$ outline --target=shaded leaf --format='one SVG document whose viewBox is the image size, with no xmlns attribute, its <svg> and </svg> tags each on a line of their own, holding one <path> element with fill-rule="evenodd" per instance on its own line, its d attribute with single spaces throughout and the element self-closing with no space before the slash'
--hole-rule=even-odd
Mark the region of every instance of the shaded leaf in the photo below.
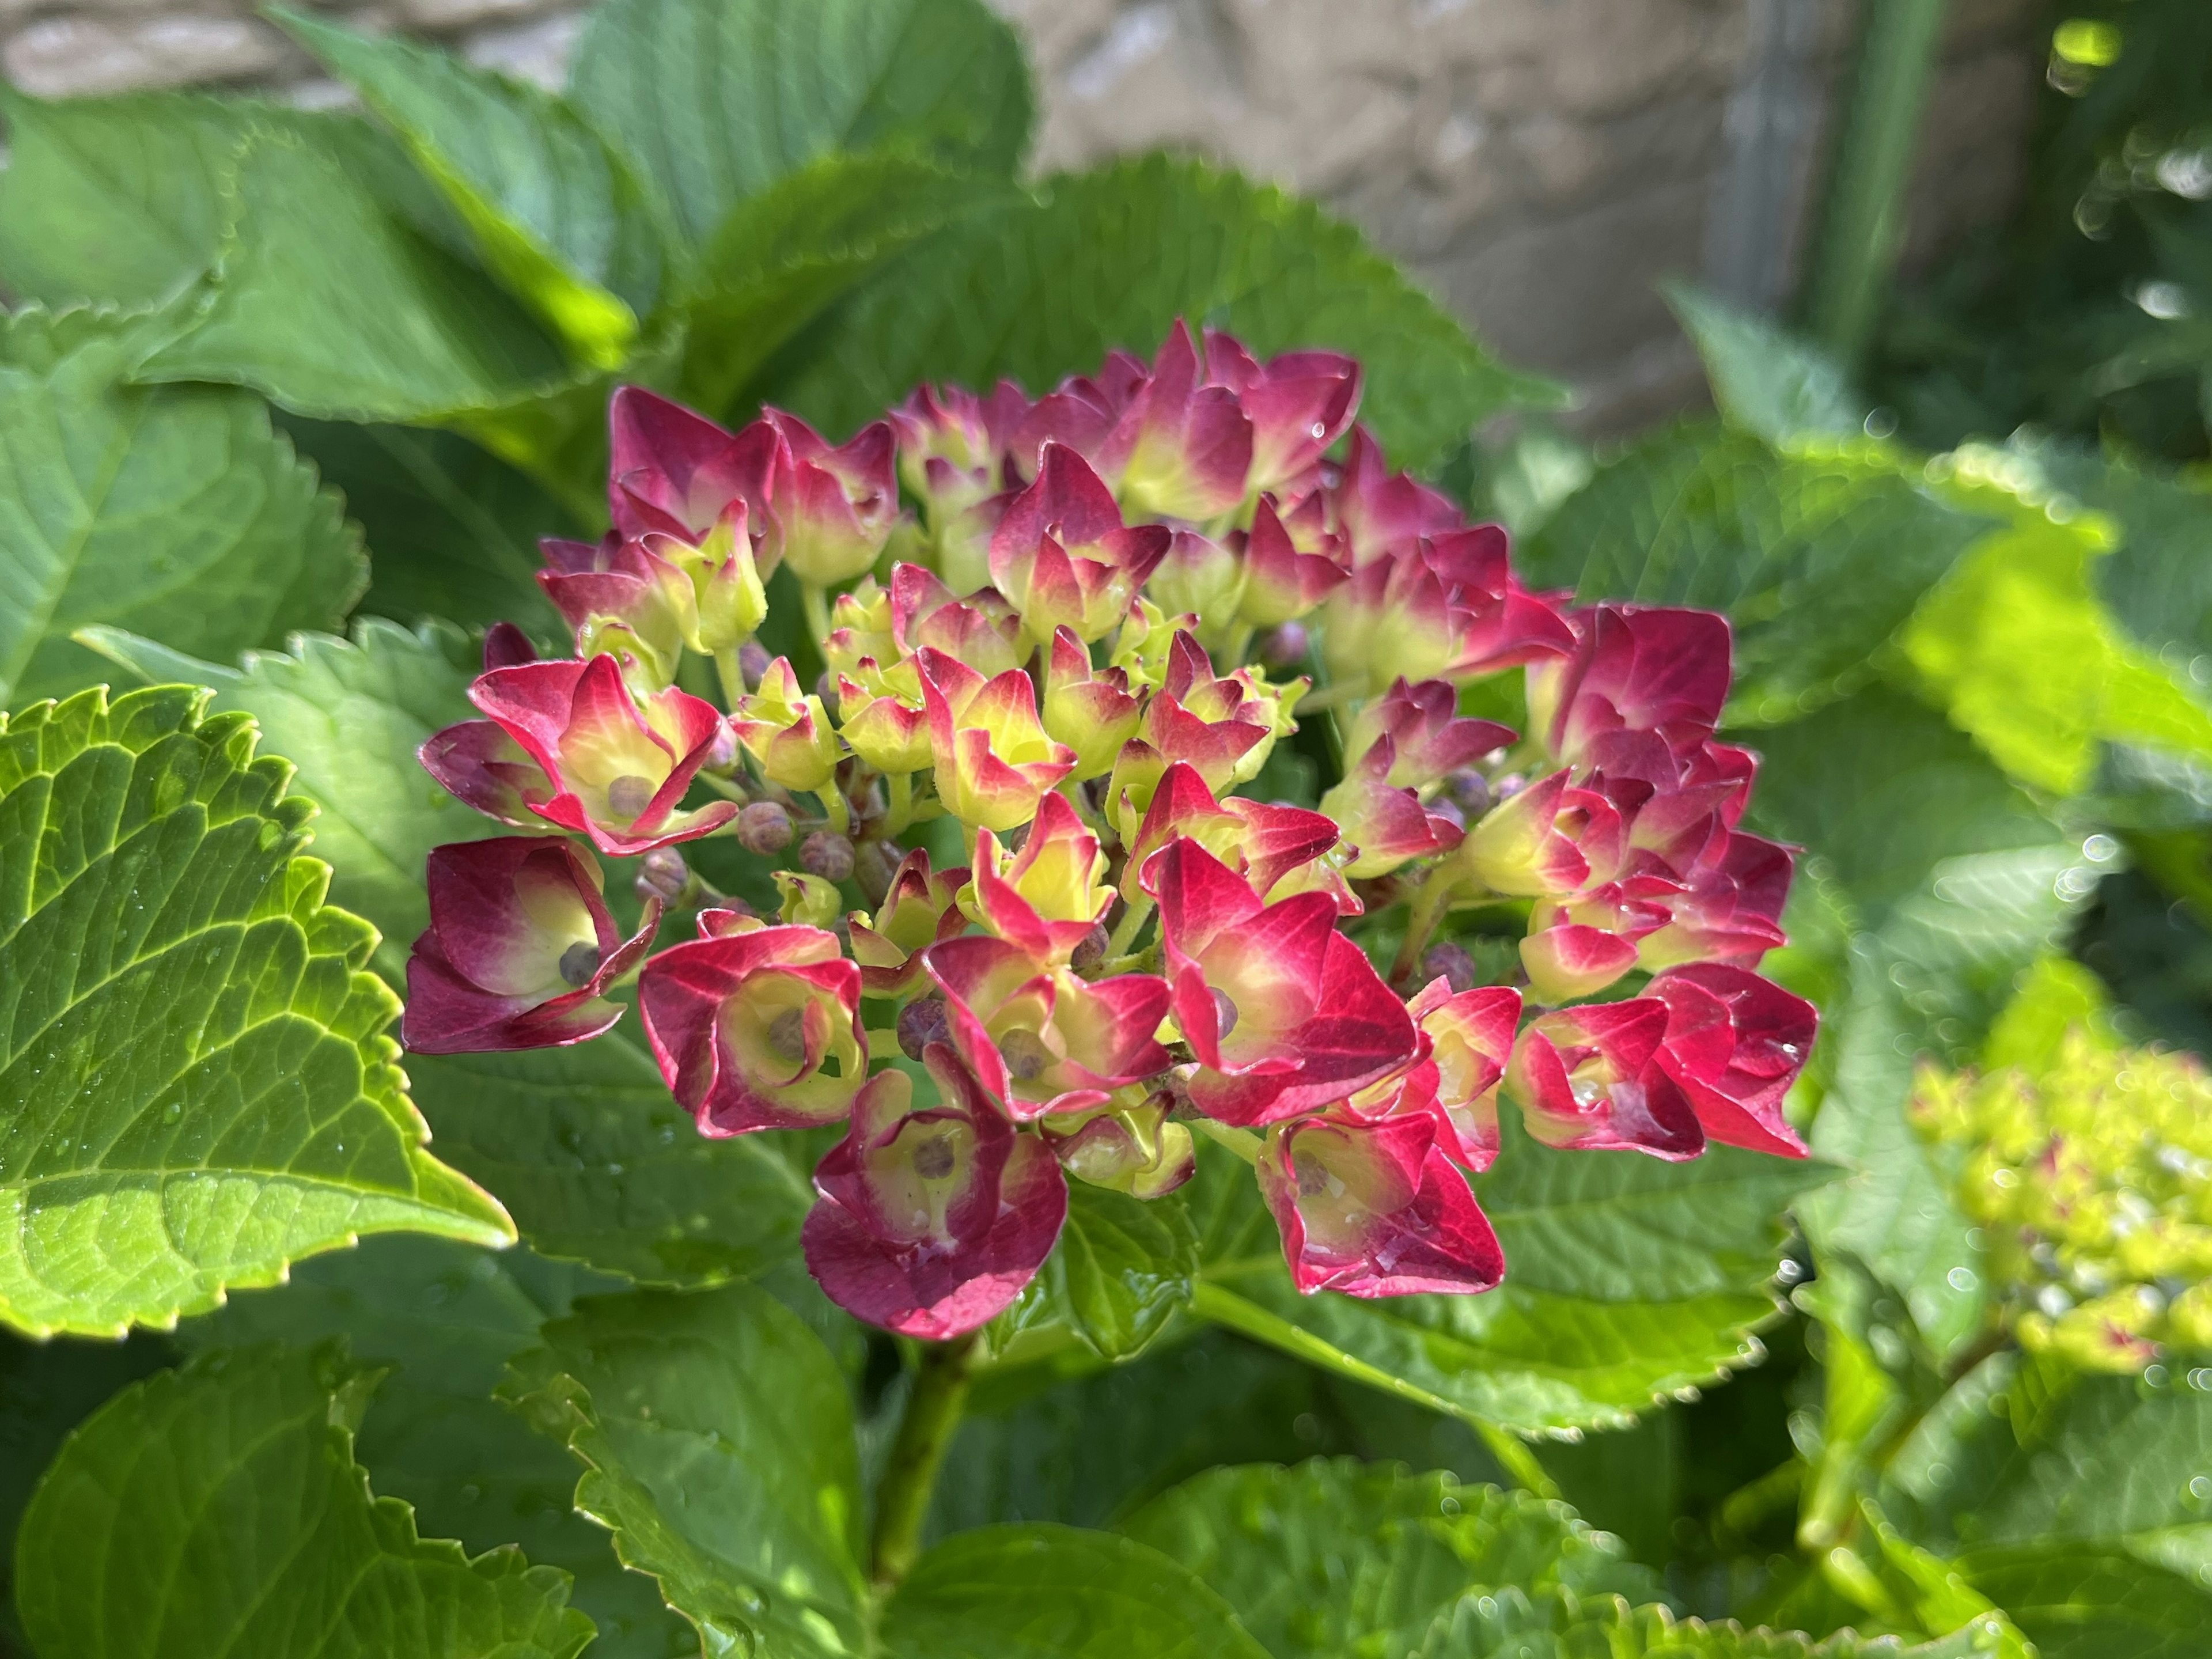
<svg viewBox="0 0 2212 1659">
<path fill-rule="evenodd" d="M 845 1379 L 823 1343 L 764 1290 L 736 1285 L 691 1297 L 647 1291 L 586 1300 L 543 1332 L 544 1345 L 516 1358 L 504 1391 L 542 1431 L 567 1445 L 586 1470 L 576 1489 L 576 1508 L 610 1529 L 623 1561 L 657 1579 L 665 1600 L 696 1626 L 708 1652 L 759 1645 L 776 1655 L 832 1655 L 860 1650 L 865 1590 L 858 1565 L 862 1519 L 856 1448 Z"/>
<path fill-rule="evenodd" d="M 368 1653 L 404 1653 L 426 1659 L 568 1659 L 592 1638 L 590 1620 L 566 1606 L 565 1577 L 505 1548 L 468 1559 L 457 1544 L 419 1539 L 409 1507 L 394 1498 L 374 1498 L 351 1452 L 352 1433 L 374 1381 L 345 1370 L 331 1352 L 260 1348 L 206 1357 L 125 1389 L 76 1431 L 41 1483 L 26 1515 L 19 1555 L 18 1602 L 25 1626 L 41 1653 L 81 1659 L 283 1653 L 289 1659 L 332 1659 Z"/>
<path fill-rule="evenodd" d="M 69 638 L 76 628 L 102 623 L 149 633 L 183 650 L 228 659 L 248 646 L 275 642 L 289 628 L 336 624 L 367 580 L 358 530 L 343 520 L 342 502 L 270 428 L 267 407 L 246 393 L 204 387 L 143 390 L 123 386 L 133 346 L 124 322 L 112 325 L 82 313 L 57 319 L 33 310 L 9 319 L 5 363 L 0 363 L 0 700 L 20 703 L 77 690 L 100 677 L 100 659 Z"/>
<path fill-rule="evenodd" d="M 684 401 L 701 410 L 734 419 L 746 412 L 742 393 L 779 350 L 856 286 L 910 246 L 955 220 L 975 214 L 1012 194 L 905 151 L 832 152 L 814 159 L 736 206 L 720 226 L 701 259 L 696 292 L 684 307 L 689 324 L 678 390 Z"/>
<path fill-rule="evenodd" d="M 445 194 L 475 239 L 483 264 L 585 361 L 604 369 L 617 367 L 662 284 L 660 235 L 644 191 L 625 163 L 562 98 L 398 39 L 364 37 L 294 12 L 278 11 L 276 20 L 392 128 L 423 174 Z"/>
<path fill-rule="evenodd" d="M 557 639 L 566 628 L 535 580 L 540 537 L 590 539 L 586 526 L 532 477 L 459 434 L 403 427 L 318 422 L 294 416 L 280 422 L 283 430 L 345 498 L 348 512 L 363 528 L 371 555 L 371 584 L 356 610 L 412 624 L 432 617 L 475 628 L 509 619 L 541 639 Z"/>
<path fill-rule="evenodd" d="M 248 386 L 299 414 L 344 420 L 428 421 L 555 390 L 573 377 L 570 366 L 555 342 L 485 277 L 401 223 L 329 151 L 283 131 L 257 128 L 246 137 L 224 191 L 225 228 L 216 267 L 189 327 L 139 368 L 142 381 L 210 380 Z"/>
<path fill-rule="evenodd" d="M 243 714 L 200 718 L 203 691 L 174 686 L 131 694 L 109 705 L 101 690 L 18 712 L 0 738 L 0 1316 L 29 1331 L 118 1332 L 218 1305 L 227 1288 L 272 1283 L 294 1260 L 377 1232 L 417 1230 L 488 1244 L 514 1237 L 499 1204 L 429 1155 L 386 1030 L 398 1004 L 366 968 L 377 936 L 367 923 L 324 903 L 328 867 L 295 855 L 313 806 L 283 794 L 290 769 L 275 757 L 253 760 L 254 728 Z"/>
<path fill-rule="evenodd" d="M 1533 1599 L 1516 1587 L 1493 1595 L 1468 1596 L 1433 1629 L 1417 1659 L 1553 1659 L 1553 1656 L 1613 1659 L 1965 1659 L 2003 1654 L 2002 1635 L 1983 1621 L 1933 1642 L 1911 1644 L 1895 1636 L 1862 1638 L 1848 1629 L 1820 1640 L 1802 1632 L 1745 1628 L 1735 1622 L 1679 1619 L 1662 1604 L 1632 1608 L 1617 1597 L 1589 1598 L 1559 1591 Z"/>
<path fill-rule="evenodd" d="M 0 109 L 8 125 L 8 165 L 0 176 L 0 278 L 18 298 L 58 307 L 86 301 L 139 305 L 163 300 L 208 270 L 218 256 L 228 215 L 223 200 L 238 150 L 249 131 L 258 129 L 291 132 L 343 161 L 348 171 L 400 219 L 452 252 L 466 250 L 465 231 L 392 140 L 357 115 L 337 111 L 306 111 L 253 100 L 173 92 L 48 101 L 30 98 L 0 82 Z"/>
<path fill-rule="evenodd" d="M 1229 328 L 1261 356 L 1294 348 L 1330 348 L 1359 356 L 1367 375 L 1363 412 L 1397 465 L 1417 468 L 1433 462 L 1483 419 L 1504 409 L 1553 406 L 1558 389 L 1501 368 L 1431 299 L 1348 226 L 1308 201 L 1201 164 L 1154 155 L 1045 180 L 1039 199 L 973 217 L 924 242 L 873 281 L 825 332 L 819 348 L 787 383 L 769 385 L 767 394 L 832 432 L 850 431 L 923 380 L 949 380 L 984 389 L 1005 375 L 1040 393 L 1068 374 L 1093 373 L 1110 349 L 1127 349 L 1150 359 L 1177 317 Z"/>
<path fill-rule="evenodd" d="M 1032 99 L 1020 46 L 1011 28 L 976 0 L 617 0 L 595 10 L 576 49 L 570 94 L 580 109 L 622 145 L 664 198 L 683 234 L 694 245 L 705 244 L 732 209 L 828 151 L 898 145 L 981 173 L 1011 176 L 1027 144 Z"/>
<path fill-rule="evenodd" d="M 1778 1310 L 1769 1285 L 1780 1255 L 1782 1212 L 1796 1196 L 1833 1176 L 1827 1167 L 1717 1148 L 1691 1164 L 1670 1164 L 1631 1153 L 1559 1152 L 1533 1143 L 1508 1114 L 1503 1155 L 1475 1188 L 1504 1249 L 1508 1275 L 1499 1289 L 1473 1297 L 1417 1296 L 1370 1302 L 1329 1295 L 1300 1297 L 1291 1287 L 1264 1212 L 1232 1226 L 1224 1219 L 1243 1199 L 1206 1211 L 1206 1261 L 1194 1307 L 1200 1315 L 1357 1380 L 1472 1420 L 1527 1431 L 1622 1425 L 1659 1399 L 1713 1382 L 1763 1355 L 1753 1332 Z M 1247 1172 L 1202 1157 L 1201 1180 L 1218 1191 L 1249 1184 Z"/>
<path fill-rule="evenodd" d="M 2181 1572 L 2118 1549 L 2066 1544 L 1974 1551 L 1956 1563 L 1974 1587 L 2003 1608 L 2045 1659 L 2194 1659 L 2203 1651 L 2204 1632 L 2212 1627 L 2212 1596 L 2204 1587 L 2203 1567 Z"/>
<path fill-rule="evenodd" d="M 1199 1255 L 1198 1240 L 1182 1201 L 1173 1194 L 1149 1202 L 1078 1182 L 1070 1182 L 1068 1216 L 1050 1257 L 1017 1303 L 988 1328 L 995 1347 L 1027 1353 L 1068 1336 L 1110 1361 L 1130 1358 L 1144 1350 L 1189 1300 Z"/>
<path fill-rule="evenodd" d="M 491 1397 L 510 1357 L 535 1344 L 542 1323 L 568 1313 L 578 1294 L 622 1290 L 622 1281 L 546 1261 L 518 1247 L 495 1253 L 437 1240 L 398 1237 L 366 1242 L 359 1249 L 300 1264 L 285 1286 L 234 1297 L 225 1308 L 180 1328 L 179 1340 L 190 1352 L 282 1340 L 299 1346 L 343 1336 L 357 1362 L 387 1368 L 359 1425 L 354 1452 L 377 1492 L 412 1505 L 419 1529 L 476 1552 L 514 1543 L 534 1563 L 572 1574 L 570 1603 L 592 1619 L 599 1633 L 590 1651 L 606 1659 L 665 1659 L 687 1632 L 647 1579 L 623 1567 L 605 1533 L 572 1510 L 575 1468 L 564 1452 Z"/>
<path fill-rule="evenodd" d="M 1879 446 L 1820 440 L 1778 455 L 1752 434 L 1693 424 L 1669 428 L 1632 446 L 1552 516 L 1520 555 L 1522 574 L 1534 586 L 1572 587 L 1577 599 L 1614 599 L 1724 610 L 1735 627 L 1736 683 L 1731 719 L 1763 724 L 1788 720 L 1868 678 L 1867 660 L 1907 618 L 1922 595 L 1988 528 L 1982 520 L 1939 499 Z"/>
<path fill-rule="evenodd" d="M 1267 1651 L 1242 1628 L 1227 1605 L 1185 1566 L 1126 1537 L 1041 1525 L 985 1528 L 956 1535 L 929 1551 L 898 1589 L 884 1612 L 883 1640 L 892 1659 L 969 1659 L 981 1650 L 997 1659 L 1119 1659 L 1140 1653 L 1149 1659 L 1267 1659 Z"/>
<path fill-rule="evenodd" d="M 1790 332 L 1769 319 L 1735 308 L 1686 284 L 1667 283 L 1666 298 L 1700 354 L 1717 407 L 1728 422 L 1778 447 L 1803 434 L 1852 437 L 1863 432 L 1869 406 L 1851 388 L 1839 366 L 1810 342 Z"/>
<path fill-rule="evenodd" d="M 1274 1659 L 1317 1659 L 1358 1650 L 1396 1654 L 1416 1650 L 1437 1617 L 1477 1588 L 1516 1585 L 1533 1594 L 1553 1589 L 1650 1595 L 1656 1583 L 1623 1559 L 1618 1541 L 1583 1526 L 1564 1505 L 1485 1486 L 1462 1486 L 1451 1477 L 1346 1460 L 1216 1468 L 1155 1499 L 1124 1522 L 1123 1531 L 1192 1570 L 1224 1599 Z"/>
<path fill-rule="evenodd" d="M 317 803 L 313 845 L 331 868 L 332 899 L 372 922 L 382 935 L 374 965 L 396 990 L 403 990 L 409 945 L 428 923 L 423 860 L 434 845 L 508 833 L 507 828 L 464 806 L 423 773 L 414 751 L 428 734 L 473 712 L 464 696 L 478 667 L 477 650 L 450 627 L 427 623 L 415 632 L 370 617 L 356 625 L 351 642 L 323 634 L 294 635 L 289 652 L 248 653 L 239 670 L 197 662 L 113 630 L 89 631 L 87 642 L 148 684 L 186 680 L 216 688 L 212 708 L 252 714 L 267 745 L 297 768 L 292 791 Z"/>
</svg>

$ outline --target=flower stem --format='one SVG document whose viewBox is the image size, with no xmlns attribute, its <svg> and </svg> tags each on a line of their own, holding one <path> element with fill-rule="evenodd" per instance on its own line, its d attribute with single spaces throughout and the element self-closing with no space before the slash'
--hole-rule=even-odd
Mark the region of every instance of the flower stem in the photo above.
<svg viewBox="0 0 2212 1659">
<path fill-rule="evenodd" d="M 822 805 L 828 827 L 841 835 L 849 835 L 851 829 L 850 812 L 843 794 L 833 781 L 825 787 L 813 792 Z"/>
<path fill-rule="evenodd" d="M 714 658 L 727 711 L 734 711 L 746 692 L 738 647 L 731 646 L 716 652 Z"/>
<path fill-rule="evenodd" d="M 972 1333 L 949 1342 L 925 1344 L 894 1444 L 877 1489 L 874 1525 L 871 1547 L 871 1572 L 873 1583 L 887 1589 L 896 1585 L 913 1567 L 921 1551 L 921 1536 L 939 1469 L 960 1420 L 980 1336 Z"/>
<path fill-rule="evenodd" d="M 887 813 L 884 833 L 888 837 L 896 837 L 905 830 L 912 821 L 914 807 L 911 775 L 905 773 L 886 774 Z"/>
<path fill-rule="evenodd" d="M 826 589 L 814 584 L 800 583 L 800 591 L 803 611 L 807 625 L 813 638 L 817 644 L 824 642 L 831 630 L 830 608 Z"/>
<path fill-rule="evenodd" d="M 1248 1130 L 1235 1127 L 1200 1116 L 1190 1119 L 1191 1127 L 1234 1153 L 1244 1161 L 1256 1167 L 1264 1152 L 1265 1143 L 1261 1138 Z"/>
<path fill-rule="evenodd" d="M 1412 900 L 1406 932 L 1389 977 L 1393 986 L 1403 988 L 1417 972 L 1423 955 L 1449 899 L 1462 880 L 1462 872 L 1450 863 L 1438 865 L 1430 872 Z"/>
<path fill-rule="evenodd" d="M 1119 957 L 1128 954 L 1154 908 L 1152 900 L 1141 899 L 1127 903 L 1124 914 L 1109 937 L 1103 954 L 1109 957 Z"/>
</svg>

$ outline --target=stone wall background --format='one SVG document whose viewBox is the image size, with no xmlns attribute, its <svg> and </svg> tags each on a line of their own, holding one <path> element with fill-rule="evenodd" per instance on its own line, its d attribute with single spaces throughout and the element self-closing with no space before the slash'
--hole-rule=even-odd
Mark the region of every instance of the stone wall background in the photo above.
<svg viewBox="0 0 2212 1659">
<path fill-rule="evenodd" d="M 1680 274 L 1752 306 L 1772 307 L 1791 289 L 1832 100 L 1851 40 L 1855 0 L 991 0 L 1027 33 L 1042 91 L 1037 164 L 1046 169 L 1159 145 L 1202 152 L 1328 200 L 1411 265 L 1502 355 L 1573 382 L 1585 399 L 1576 422 L 1595 432 L 1630 428 L 1699 399 L 1702 377 L 1653 285 Z M 0 68 L 25 91 L 58 97 L 182 85 L 267 85 L 307 102 L 342 96 L 244 0 L 0 0 Z M 1910 258 L 1923 261 L 1973 224 L 2001 213 L 2016 191 L 2042 56 L 2030 33 L 2039 0 L 1957 0 L 1915 184 Z M 402 29 L 447 42 L 478 64 L 557 84 L 580 27 L 574 0 L 324 0 L 317 8 L 367 29 Z"/>
</svg>

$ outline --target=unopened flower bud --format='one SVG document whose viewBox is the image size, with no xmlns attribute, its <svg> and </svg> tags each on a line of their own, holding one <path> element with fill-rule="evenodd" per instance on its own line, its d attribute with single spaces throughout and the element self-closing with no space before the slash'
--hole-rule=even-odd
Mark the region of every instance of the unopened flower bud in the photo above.
<svg viewBox="0 0 2212 1659">
<path fill-rule="evenodd" d="M 681 902 L 690 886 L 690 873 L 682 854 L 672 846 L 655 848 L 645 854 L 635 880 L 635 891 L 641 902 L 657 897 L 671 906 Z"/>
<path fill-rule="evenodd" d="M 1467 825 L 1467 817 L 1457 803 L 1446 795 L 1430 802 L 1426 809 L 1432 818 L 1442 818 L 1463 832 Z"/>
<path fill-rule="evenodd" d="M 1431 946 L 1423 958 L 1423 973 L 1426 981 L 1443 976 L 1455 995 L 1472 989 L 1482 982 L 1480 972 L 1471 954 L 1457 943 L 1443 942 Z"/>
<path fill-rule="evenodd" d="M 737 817 L 737 839 L 746 850 L 764 856 L 771 856 L 788 848 L 794 836 L 788 811 L 778 802 L 757 802 L 742 808 Z"/>
<path fill-rule="evenodd" d="M 744 687 L 749 693 L 758 691 L 763 677 L 773 659 L 769 651 L 756 640 L 749 640 L 739 648 L 738 660 Z"/>
<path fill-rule="evenodd" d="M 1470 769 L 1461 769 L 1448 775 L 1443 781 L 1444 793 L 1460 809 L 1462 824 L 1480 819 L 1495 803 L 1495 798 L 1486 779 L 1480 773 Z"/>
<path fill-rule="evenodd" d="M 702 763 L 702 769 L 717 772 L 727 772 L 736 764 L 738 752 L 738 739 L 726 720 L 719 725 Z"/>
<path fill-rule="evenodd" d="M 950 1025 L 944 999 L 933 996 L 916 1000 L 907 1004 L 901 1011 L 895 1027 L 900 1050 L 910 1060 L 920 1060 L 931 1043 L 950 1042 Z"/>
<path fill-rule="evenodd" d="M 880 906 L 887 898 L 904 854 L 895 843 L 882 840 L 870 840 L 856 847 L 854 874 L 870 904 Z"/>
<path fill-rule="evenodd" d="M 1108 928 L 1102 923 L 1093 927 L 1090 933 L 1077 945 L 1071 954 L 1070 965 L 1077 973 L 1086 973 L 1099 964 L 1103 959 L 1109 936 Z"/>
<path fill-rule="evenodd" d="M 848 837 L 830 830 L 814 831 L 801 845 L 799 860 L 802 870 L 830 882 L 842 882 L 852 875 L 855 860 L 854 846 Z"/>
<path fill-rule="evenodd" d="M 486 672 L 538 660 L 536 648 L 524 632 L 512 622 L 501 621 L 493 624 L 488 631 L 483 642 L 483 665 Z"/>
<path fill-rule="evenodd" d="M 1527 779 L 1522 774 L 1510 773 L 1496 780 L 1490 787 L 1495 800 L 1500 802 L 1510 799 L 1526 787 Z"/>
<path fill-rule="evenodd" d="M 1284 670 L 1295 668 L 1304 661 L 1309 653 L 1310 637 L 1308 630 L 1303 623 L 1291 620 L 1266 631 L 1258 641 L 1257 652 L 1260 660 L 1271 668 Z"/>
</svg>

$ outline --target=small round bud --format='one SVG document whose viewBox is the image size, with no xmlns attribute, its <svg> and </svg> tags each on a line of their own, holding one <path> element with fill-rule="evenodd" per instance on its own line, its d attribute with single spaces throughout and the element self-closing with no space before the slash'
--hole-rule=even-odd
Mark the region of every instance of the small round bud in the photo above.
<svg viewBox="0 0 2212 1659">
<path fill-rule="evenodd" d="M 1456 943 L 1444 942 L 1431 946 L 1422 960 L 1425 982 L 1443 975 L 1455 994 L 1474 988 L 1480 981 L 1480 973 L 1470 953 Z"/>
<path fill-rule="evenodd" d="M 1456 802 L 1448 796 L 1441 796 L 1430 803 L 1426 810 L 1431 816 L 1443 818 L 1462 830 L 1467 827 L 1467 817 Z"/>
<path fill-rule="evenodd" d="M 738 742 L 734 731 L 726 720 L 719 723 L 702 763 L 704 769 L 717 772 L 727 772 L 736 764 L 738 750 Z"/>
<path fill-rule="evenodd" d="M 1103 962 L 1110 935 L 1103 923 L 1097 924 L 1072 952 L 1069 964 L 1077 973 L 1086 973 Z"/>
<path fill-rule="evenodd" d="M 939 997 L 925 997 L 908 1003 L 901 1011 L 895 1027 L 901 1052 L 909 1060 L 921 1060 L 929 1044 L 950 1041 L 949 1021 L 944 1000 Z"/>
<path fill-rule="evenodd" d="M 690 887 L 690 873 L 683 855 L 673 847 L 661 847 L 645 854 L 634 884 L 641 902 L 656 897 L 671 905 L 681 902 Z"/>
<path fill-rule="evenodd" d="M 773 659 L 768 650 L 757 641 L 749 640 L 739 648 L 738 661 L 744 685 L 748 692 L 757 692 Z"/>
<path fill-rule="evenodd" d="M 737 817 L 737 839 L 746 850 L 764 856 L 772 856 L 789 847 L 794 834 L 788 811 L 778 802 L 757 802 L 742 808 Z"/>
<path fill-rule="evenodd" d="M 1310 647 L 1310 631 L 1300 623 L 1290 620 L 1266 631 L 1258 642 L 1257 653 L 1261 662 L 1270 668 L 1286 670 L 1297 667 L 1307 659 Z"/>
<path fill-rule="evenodd" d="M 1480 773 L 1469 769 L 1462 769 L 1447 775 L 1443 781 L 1445 793 L 1458 806 L 1466 823 L 1479 820 L 1495 802 L 1488 781 Z"/>
<path fill-rule="evenodd" d="M 1510 773 L 1494 781 L 1491 787 L 1494 802 L 1502 802 L 1518 793 L 1527 784 L 1526 776 L 1517 773 Z"/>
<path fill-rule="evenodd" d="M 871 905 L 881 905 L 887 896 L 904 854 L 893 842 L 872 840 L 859 844 L 854 855 L 854 876 Z"/>
<path fill-rule="evenodd" d="M 503 667 L 528 663 L 537 659 L 537 652 L 532 643 L 520 628 L 511 622 L 501 621 L 493 624 L 487 633 L 483 644 L 483 665 L 487 672 Z"/>
<path fill-rule="evenodd" d="M 842 882 L 853 875 L 856 852 L 850 839 L 833 830 L 823 830 L 808 836 L 800 847 L 799 860 L 801 868 L 809 873 L 830 882 Z"/>
</svg>

